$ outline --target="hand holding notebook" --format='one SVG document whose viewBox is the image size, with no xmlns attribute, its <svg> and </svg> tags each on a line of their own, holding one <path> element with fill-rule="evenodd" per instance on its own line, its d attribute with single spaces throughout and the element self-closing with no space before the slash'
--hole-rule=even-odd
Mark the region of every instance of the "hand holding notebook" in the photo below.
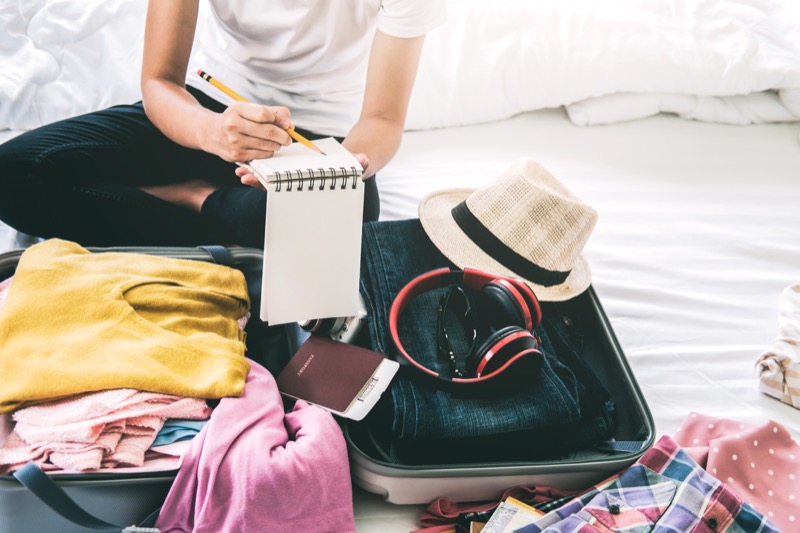
<svg viewBox="0 0 800 533">
<path fill-rule="evenodd" d="M 297 142 L 278 151 L 272 158 L 250 161 L 247 166 L 267 189 L 267 208 L 264 250 L 262 320 L 275 324 L 319 318 L 354 316 L 358 310 L 358 287 L 360 267 L 360 250 L 364 187 L 361 177 L 363 169 L 357 158 L 332 137 L 316 141 L 326 155 L 315 153 Z"/>
<path fill-rule="evenodd" d="M 270 158 L 254 160 L 242 165 L 249 169 L 261 182 L 266 189 L 271 182 L 276 184 L 290 180 L 294 181 L 316 179 L 317 183 L 332 177 L 337 179 L 343 176 L 353 177 L 355 174 L 360 179 L 363 168 L 356 156 L 343 147 L 336 139 L 329 137 L 315 141 L 316 146 L 325 153 L 315 153 L 300 143 L 293 143 L 289 146 L 280 149 Z M 326 185 L 329 189 L 332 183 L 328 181 Z"/>
</svg>

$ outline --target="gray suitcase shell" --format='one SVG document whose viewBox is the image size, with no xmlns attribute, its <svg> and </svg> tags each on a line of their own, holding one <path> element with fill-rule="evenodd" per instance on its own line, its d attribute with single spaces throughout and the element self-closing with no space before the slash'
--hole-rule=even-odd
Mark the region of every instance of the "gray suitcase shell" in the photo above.
<svg viewBox="0 0 800 533">
<path fill-rule="evenodd" d="M 638 459 L 655 441 L 655 431 L 653 418 L 624 354 L 593 288 L 586 291 L 569 302 L 574 314 L 580 314 L 586 335 L 583 357 L 609 391 L 617 406 L 618 422 L 613 438 L 618 441 L 642 443 L 633 451 L 612 454 L 589 450 L 579 451 L 561 459 L 536 462 L 507 462 L 498 456 L 496 462 L 463 464 L 411 465 L 398 464 L 384 460 L 374 446 L 369 431 L 355 423 L 348 422 L 344 428 L 351 465 L 353 483 L 396 504 L 426 504 L 440 497 L 448 497 L 457 501 L 494 500 L 501 496 L 504 490 L 515 485 L 535 486 L 547 485 L 565 489 L 584 489 L 623 469 Z"/>
<path fill-rule="evenodd" d="M 176 473 L 172 472 L 153 477 L 135 476 L 125 476 L 103 479 L 98 475 L 85 474 L 59 478 L 57 482 L 78 505 L 91 514 L 110 523 L 118 524 L 125 527 L 139 523 L 162 505 Z M 85 533 L 93 530 L 74 524 L 57 514 L 13 478 L 4 475 L 0 480 L 0 533 Z"/>
<path fill-rule="evenodd" d="M 176 471 L 153 474 L 66 474 L 53 478 L 69 497 L 90 514 L 105 521 L 125 527 L 140 523 L 161 506 L 172 484 Z M 55 512 L 11 476 L 0 476 L 0 533 L 83 533 L 95 531 L 72 523 Z M 212 261 L 211 253 L 199 248 L 179 247 L 118 247 L 114 248 L 88 248 L 94 252 L 116 251 L 121 252 L 142 253 L 186 259 Z M 260 276 L 248 275 L 261 271 L 263 254 L 260 250 L 247 248 L 230 248 L 229 251 L 237 268 L 244 270 L 249 283 L 261 284 Z M 0 281 L 12 276 L 23 250 L 14 250 L 0 255 Z"/>
</svg>

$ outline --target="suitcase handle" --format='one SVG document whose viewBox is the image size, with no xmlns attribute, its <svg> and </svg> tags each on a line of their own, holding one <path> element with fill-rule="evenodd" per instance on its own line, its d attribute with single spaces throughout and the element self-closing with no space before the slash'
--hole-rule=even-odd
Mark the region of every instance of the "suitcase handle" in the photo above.
<svg viewBox="0 0 800 533">
<path fill-rule="evenodd" d="M 102 531 L 111 531 L 119 533 L 121 531 L 137 531 L 137 528 L 127 528 L 109 523 L 92 515 L 75 502 L 69 495 L 33 462 L 29 462 L 12 474 L 17 480 L 46 505 L 61 516 L 74 523 L 86 528 Z M 142 525 L 153 525 L 160 509 L 158 509 L 143 521 Z M 157 532 L 157 529 L 139 529 L 139 531 L 150 531 Z"/>
</svg>

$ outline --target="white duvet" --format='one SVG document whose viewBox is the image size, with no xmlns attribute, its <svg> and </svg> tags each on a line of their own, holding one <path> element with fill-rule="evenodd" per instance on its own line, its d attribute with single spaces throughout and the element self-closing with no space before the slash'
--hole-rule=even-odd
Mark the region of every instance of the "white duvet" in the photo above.
<svg viewBox="0 0 800 533">
<path fill-rule="evenodd" d="M 496 2 L 471 0 L 451 2 L 449 22 L 429 36 L 408 126 L 414 129 L 487 122 L 528 110 L 566 106 L 571 120 L 580 125 L 622 121 L 670 111 L 692 119 L 731 123 L 800 120 L 800 2 L 793 0 L 511 0 Z"/>
<path fill-rule="evenodd" d="M 616 122 L 667 112 L 694 119 L 732 124 L 800 120 L 800 3 L 795 0 L 521 0 L 449 0 L 449 21 L 428 36 L 407 124 L 409 129 L 426 129 L 493 121 L 530 110 L 565 106 L 573 123 L 584 125 Z M 0 129 L 27 129 L 72 115 L 139 98 L 138 80 L 146 2 L 142 0 L 5 0 L 0 5 Z"/>
<path fill-rule="evenodd" d="M 0 129 L 25 130 L 60 119 L 116 104 L 140 99 L 138 79 L 141 62 L 144 16 L 147 3 L 143 0 L 1 0 L 0 5 L 0 114 Z"/>
</svg>

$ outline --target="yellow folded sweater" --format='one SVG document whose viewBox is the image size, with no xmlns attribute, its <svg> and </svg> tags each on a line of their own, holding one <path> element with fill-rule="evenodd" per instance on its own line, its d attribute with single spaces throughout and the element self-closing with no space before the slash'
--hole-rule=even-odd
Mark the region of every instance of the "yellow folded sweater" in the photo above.
<svg viewBox="0 0 800 533">
<path fill-rule="evenodd" d="M 250 308 L 244 275 L 238 270 L 201 261 L 184 260 L 141 254 L 108 252 L 91 253 L 73 242 L 52 239 L 28 248 L 20 259 L 6 302 L 0 310 L 0 413 L 12 411 L 26 405 L 89 391 L 117 388 L 129 388 L 189 397 L 214 398 L 242 395 L 249 365 L 244 356 L 244 335 L 236 320 Z"/>
</svg>

